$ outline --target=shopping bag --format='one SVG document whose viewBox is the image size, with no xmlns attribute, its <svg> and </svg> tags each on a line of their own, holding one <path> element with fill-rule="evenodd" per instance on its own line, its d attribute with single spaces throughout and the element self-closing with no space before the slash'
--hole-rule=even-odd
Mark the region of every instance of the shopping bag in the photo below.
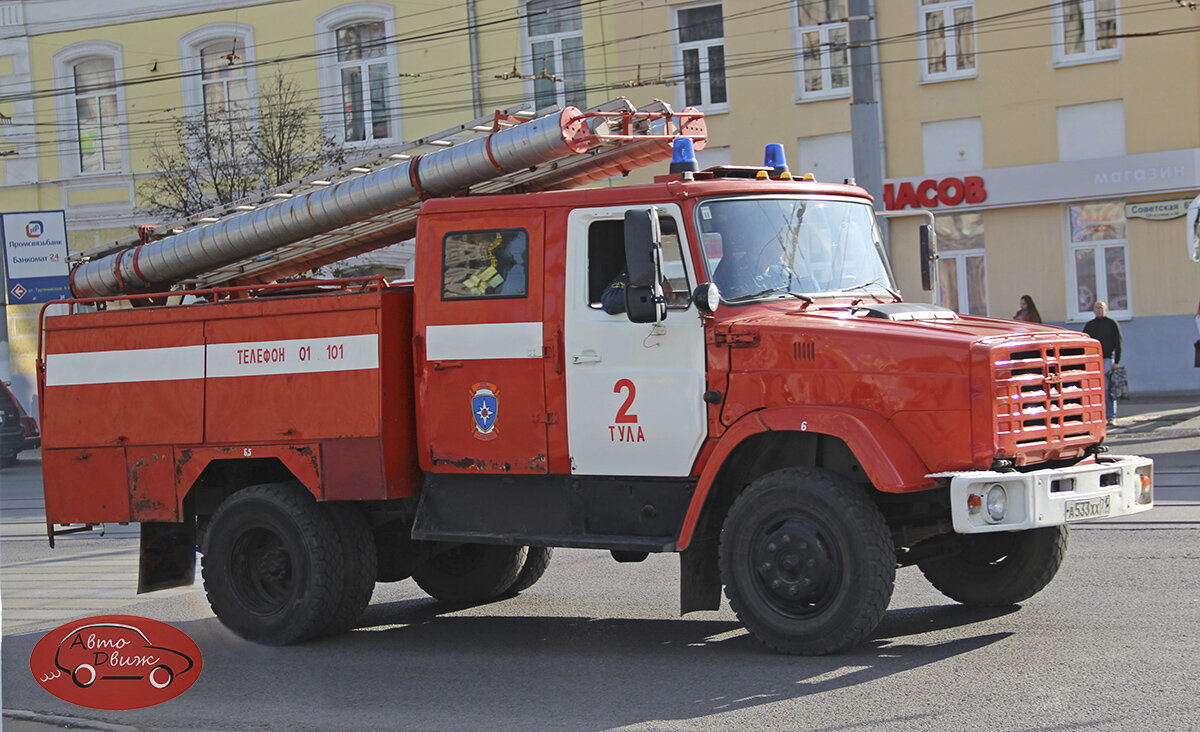
<svg viewBox="0 0 1200 732">
<path fill-rule="evenodd" d="M 1127 399 L 1129 395 L 1129 391 L 1128 380 L 1126 370 L 1123 365 L 1115 365 L 1109 375 L 1108 386 L 1110 397 L 1115 400 Z"/>
</svg>

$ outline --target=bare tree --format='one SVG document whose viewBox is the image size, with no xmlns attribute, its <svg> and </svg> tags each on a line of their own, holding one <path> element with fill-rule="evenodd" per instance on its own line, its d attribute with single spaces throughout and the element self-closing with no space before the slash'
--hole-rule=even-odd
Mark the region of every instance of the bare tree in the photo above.
<svg viewBox="0 0 1200 732">
<path fill-rule="evenodd" d="M 155 138 L 149 150 L 149 162 L 156 175 L 139 185 L 139 192 L 148 209 L 155 214 L 181 218 L 242 199 L 260 190 L 273 188 L 344 161 L 344 153 L 334 137 L 317 130 L 316 104 L 305 100 L 296 85 L 278 70 L 258 98 L 257 113 L 241 109 L 207 109 L 203 115 L 175 118 L 172 133 L 167 139 Z"/>
</svg>

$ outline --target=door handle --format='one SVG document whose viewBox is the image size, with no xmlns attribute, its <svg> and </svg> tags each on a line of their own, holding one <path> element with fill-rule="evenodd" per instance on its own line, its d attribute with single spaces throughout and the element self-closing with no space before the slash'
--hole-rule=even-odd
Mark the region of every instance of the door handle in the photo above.
<svg viewBox="0 0 1200 732">
<path fill-rule="evenodd" d="M 585 352 L 587 353 L 574 355 L 570 358 L 573 364 L 595 363 L 601 362 L 601 356 L 592 352 Z"/>
</svg>

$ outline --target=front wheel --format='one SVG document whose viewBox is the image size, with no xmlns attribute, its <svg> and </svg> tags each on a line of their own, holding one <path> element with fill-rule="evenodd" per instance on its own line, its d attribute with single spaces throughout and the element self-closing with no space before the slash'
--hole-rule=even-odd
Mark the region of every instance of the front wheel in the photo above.
<svg viewBox="0 0 1200 732">
<path fill-rule="evenodd" d="M 957 553 L 918 562 L 918 567 L 935 588 L 951 599 L 967 605 L 988 607 L 1011 605 L 1027 599 L 1041 590 L 1053 579 L 1063 560 L 1068 545 L 1068 531 L 1065 525 L 1014 532 L 1000 532 L 962 536 L 959 540 L 961 550 Z"/>
<path fill-rule="evenodd" d="M 881 621 L 893 591 L 895 568 L 894 544 L 884 519 L 864 489 L 829 471 L 809 468 L 789 468 L 767 474 L 750 484 L 737 498 L 726 517 L 721 535 L 719 559 L 722 580 L 733 611 L 753 636 L 772 649 L 789 654 L 820 655 L 841 651 L 863 641 Z"/>
<path fill-rule="evenodd" d="M 305 641 L 319 634 L 335 619 L 344 585 L 342 574 L 345 570 L 341 541 L 333 518 L 298 482 L 250 486 L 226 498 L 214 513 L 204 539 L 203 580 L 210 605 L 221 622 L 242 637 L 273 646 Z"/>
</svg>

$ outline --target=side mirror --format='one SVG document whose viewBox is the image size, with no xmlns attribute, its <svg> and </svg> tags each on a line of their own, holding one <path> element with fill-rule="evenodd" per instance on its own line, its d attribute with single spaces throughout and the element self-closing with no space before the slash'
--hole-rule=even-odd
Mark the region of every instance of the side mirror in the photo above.
<svg viewBox="0 0 1200 732">
<path fill-rule="evenodd" d="M 658 213 L 655 208 L 626 210 L 624 220 L 624 241 L 627 269 L 631 287 L 652 287 L 661 279 L 656 271 L 656 253 L 661 247 L 661 237 Z"/>
<path fill-rule="evenodd" d="M 627 272 L 630 280 L 625 293 L 627 314 L 630 321 L 640 323 L 657 323 L 666 317 L 665 299 L 662 289 L 661 258 L 661 232 L 657 209 L 652 207 L 644 209 L 630 209 L 625 212 L 624 223 L 624 242 Z"/>
<path fill-rule="evenodd" d="M 933 224 L 922 224 L 919 229 L 920 243 L 921 286 L 924 291 L 929 291 L 933 290 L 934 274 L 934 269 L 937 265 L 938 254 L 937 249 L 936 234 Z"/>
<path fill-rule="evenodd" d="M 696 287 L 692 294 L 692 301 L 703 315 L 712 315 L 719 305 L 720 299 L 720 294 L 718 288 L 715 283 L 709 282 Z"/>
<path fill-rule="evenodd" d="M 654 288 L 627 286 L 625 290 L 626 313 L 629 320 L 635 323 L 657 323 L 665 317 L 661 302 L 656 301 Z M 662 298 L 656 298 L 661 301 Z"/>
</svg>

